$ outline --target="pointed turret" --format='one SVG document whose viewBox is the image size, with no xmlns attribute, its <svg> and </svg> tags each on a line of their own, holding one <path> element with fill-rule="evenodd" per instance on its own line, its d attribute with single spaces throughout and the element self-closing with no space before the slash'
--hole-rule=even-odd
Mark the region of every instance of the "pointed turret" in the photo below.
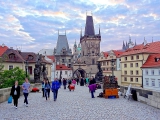
<svg viewBox="0 0 160 120">
<path fill-rule="evenodd" d="M 128 44 L 126 40 L 126 49 L 128 49 Z"/>
<path fill-rule="evenodd" d="M 100 28 L 100 24 L 99 27 L 99 35 L 101 35 Z"/>
<path fill-rule="evenodd" d="M 94 36 L 95 34 L 94 28 L 93 17 L 91 16 L 86 16 L 86 20 L 85 31 L 84 35 L 85 33 L 85 35 Z"/>
<path fill-rule="evenodd" d="M 80 37 L 81 39 L 82 37 L 82 28 L 81 26 Z"/>
<path fill-rule="evenodd" d="M 137 45 L 136 42 L 136 38 L 135 41 L 135 47 Z"/>
<path fill-rule="evenodd" d="M 126 47 L 124 41 L 123 42 L 122 50 L 126 50 Z"/>
<path fill-rule="evenodd" d="M 77 48 L 76 39 L 75 42 L 74 47 Z"/>
</svg>

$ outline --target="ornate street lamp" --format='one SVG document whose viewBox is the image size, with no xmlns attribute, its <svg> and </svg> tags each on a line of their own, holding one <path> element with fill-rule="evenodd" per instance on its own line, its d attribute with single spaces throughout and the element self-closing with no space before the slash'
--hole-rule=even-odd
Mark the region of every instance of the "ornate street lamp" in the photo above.
<svg viewBox="0 0 160 120">
<path fill-rule="evenodd" d="M 27 61 L 26 59 L 25 64 L 26 76 L 27 77 L 28 64 L 28 59 Z"/>
<path fill-rule="evenodd" d="M 111 64 L 112 68 L 111 66 L 112 74 L 110 81 L 112 83 L 116 82 L 115 81 L 114 76 L 115 78 L 114 73 L 114 64 L 115 60 L 113 59 L 111 60 Z"/>
</svg>

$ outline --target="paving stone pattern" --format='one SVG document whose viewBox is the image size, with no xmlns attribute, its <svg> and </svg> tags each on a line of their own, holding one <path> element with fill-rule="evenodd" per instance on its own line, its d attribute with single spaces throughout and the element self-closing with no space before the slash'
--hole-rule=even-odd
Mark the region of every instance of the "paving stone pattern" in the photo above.
<svg viewBox="0 0 160 120">
<path fill-rule="evenodd" d="M 0 104 L 0 120 L 160 120 L 160 110 L 142 103 L 134 101 L 129 101 L 121 97 L 118 99 L 113 99 L 95 98 L 91 98 L 91 96 L 87 87 L 83 86 L 76 86 L 75 92 L 71 91 L 71 93 L 68 89 L 64 90 L 63 88 L 60 89 L 58 94 L 58 98 L 56 102 L 53 101 L 53 96 L 51 91 L 51 99 L 47 101 L 43 98 L 41 93 L 30 93 L 29 96 L 29 107 L 25 107 L 23 103 L 24 98 L 23 97 L 23 96 L 20 97 L 19 102 L 18 109 L 13 108 L 13 104 L 9 104 L 6 102 Z M 98 96 L 98 94 L 103 90 L 97 90 L 94 96 Z"/>
</svg>

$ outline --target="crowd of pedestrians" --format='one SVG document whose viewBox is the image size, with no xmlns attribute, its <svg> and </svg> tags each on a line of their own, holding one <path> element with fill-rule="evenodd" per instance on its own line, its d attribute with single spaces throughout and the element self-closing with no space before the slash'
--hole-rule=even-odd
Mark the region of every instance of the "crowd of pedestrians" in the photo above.
<svg viewBox="0 0 160 120">
<path fill-rule="evenodd" d="M 89 91 L 91 94 L 91 98 L 94 98 L 94 93 L 97 87 L 96 85 L 96 81 L 94 77 L 92 75 L 92 78 L 85 78 L 81 77 L 72 79 L 65 79 L 65 78 L 57 80 L 59 79 L 55 78 L 54 80 L 50 85 L 50 83 L 48 79 L 44 79 L 42 82 L 42 98 L 43 96 L 46 100 L 50 100 L 50 91 L 52 91 L 53 95 L 53 100 L 56 101 L 57 99 L 58 93 L 59 87 L 60 89 L 62 84 L 65 91 L 67 87 L 71 92 L 71 86 L 75 89 L 76 84 L 82 86 L 84 86 L 89 87 Z M 18 81 L 15 81 L 15 84 L 12 86 L 10 95 L 11 95 L 14 101 L 13 102 L 16 109 L 17 109 L 18 105 L 18 100 L 20 96 L 20 86 L 18 85 Z M 25 82 L 22 84 L 22 88 L 24 97 L 24 103 L 27 108 L 28 106 L 28 97 L 30 89 L 30 84 L 27 78 L 25 78 Z M 68 88 L 67 86 L 68 84 Z"/>
</svg>

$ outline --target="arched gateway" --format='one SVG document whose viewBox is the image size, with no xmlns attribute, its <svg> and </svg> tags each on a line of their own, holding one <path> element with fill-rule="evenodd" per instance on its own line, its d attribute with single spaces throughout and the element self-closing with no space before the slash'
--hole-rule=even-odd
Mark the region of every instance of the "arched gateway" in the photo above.
<svg viewBox="0 0 160 120">
<path fill-rule="evenodd" d="M 73 72 L 73 77 L 76 78 L 82 77 L 85 78 L 86 76 L 86 71 L 81 68 L 79 68 Z"/>
</svg>

